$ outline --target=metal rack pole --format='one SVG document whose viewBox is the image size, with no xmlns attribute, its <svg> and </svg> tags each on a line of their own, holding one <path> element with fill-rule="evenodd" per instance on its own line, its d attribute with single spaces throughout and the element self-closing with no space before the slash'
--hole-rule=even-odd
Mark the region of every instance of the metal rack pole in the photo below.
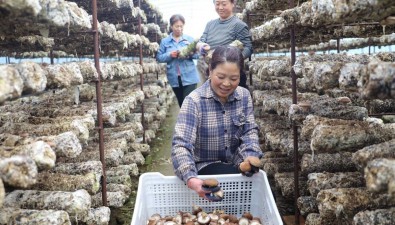
<svg viewBox="0 0 395 225">
<path fill-rule="evenodd" d="M 299 217 L 300 217 L 300 213 L 297 204 L 297 200 L 300 194 L 299 191 L 299 164 L 298 160 L 299 156 L 298 151 L 298 129 L 296 124 L 293 120 L 292 122 L 293 136 L 293 141 L 294 149 L 293 153 L 294 175 L 294 197 L 295 219 L 295 224 L 300 224 Z M 293 68 L 294 65 L 296 60 L 296 54 L 295 47 L 296 49 L 295 32 L 295 26 L 291 25 L 290 33 L 291 49 L 291 66 L 292 88 L 292 102 L 293 104 L 297 104 L 297 95 L 296 76 L 295 72 Z M 290 8 L 294 8 L 294 0 L 289 0 L 289 4 Z"/>
<path fill-rule="evenodd" d="M 143 129 L 143 143 L 145 143 L 146 142 L 145 133 L 146 130 L 145 121 L 144 117 L 145 119 L 144 100 L 141 105 L 141 109 L 142 113 L 141 118 Z M 139 62 L 142 67 L 143 65 L 143 53 L 142 48 L 143 43 L 140 43 L 139 54 Z M 144 78 L 142 72 L 140 75 L 140 85 L 142 92 L 144 89 Z M 142 31 L 141 20 L 141 16 L 138 17 L 139 30 L 139 34 L 141 37 Z M 139 7 L 141 10 L 141 0 L 139 0 L 138 5 L 139 3 Z"/>
<path fill-rule="evenodd" d="M 53 49 L 51 49 L 50 52 L 49 56 L 50 54 L 50 64 L 53 65 L 54 64 L 54 60 Z"/>
<path fill-rule="evenodd" d="M 92 30 L 94 37 L 94 57 L 95 67 L 98 73 L 98 77 L 96 83 L 96 88 L 97 110 L 97 120 L 98 122 L 97 127 L 99 134 L 99 142 L 100 160 L 102 164 L 102 176 L 101 180 L 102 192 L 102 202 L 103 206 L 107 206 L 107 196 L 106 181 L 107 183 L 106 176 L 106 165 L 104 155 L 103 127 L 102 110 L 102 103 L 101 80 L 101 74 L 99 58 L 100 58 L 99 51 L 99 39 L 97 19 L 97 0 L 92 0 L 92 17 L 93 25 Z"/>
</svg>

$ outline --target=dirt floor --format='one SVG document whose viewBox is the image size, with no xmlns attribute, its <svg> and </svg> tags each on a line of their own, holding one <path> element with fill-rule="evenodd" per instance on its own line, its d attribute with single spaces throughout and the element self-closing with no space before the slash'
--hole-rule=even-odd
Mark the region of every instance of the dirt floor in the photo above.
<svg viewBox="0 0 395 225">
<path fill-rule="evenodd" d="M 168 112 L 167 116 L 162 125 L 160 129 L 156 134 L 156 138 L 150 143 L 151 151 L 150 155 L 146 157 L 146 161 L 144 166 L 139 168 L 140 174 L 147 172 L 159 172 L 167 176 L 173 176 L 174 174 L 170 158 L 172 136 L 174 127 L 177 117 L 179 110 L 178 104 L 174 100 L 174 104 L 170 108 Z M 116 208 L 111 208 L 111 214 L 110 225 L 130 225 L 134 208 L 134 205 L 137 192 L 133 191 L 130 197 L 123 207 L 115 209 Z M 138 178 L 132 178 L 132 182 L 134 186 L 131 190 L 137 190 L 138 182 Z"/>
<path fill-rule="evenodd" d="M 163 175 L 172 176 L 174 175 L 173 169 L 170 158 L 172 137 L 179 110 L 179 105 L 175 102 L 174 103 L 169 110 L 166 118 L 160 129 L 157 133 L 155 139 L 150 143 L 151 151 L 150 155 L 146 157 L 146 161 L 145 165 L 140 169 L 140 173 L 149 172 L 159 172 L 163 174 Z"/>
</svg>

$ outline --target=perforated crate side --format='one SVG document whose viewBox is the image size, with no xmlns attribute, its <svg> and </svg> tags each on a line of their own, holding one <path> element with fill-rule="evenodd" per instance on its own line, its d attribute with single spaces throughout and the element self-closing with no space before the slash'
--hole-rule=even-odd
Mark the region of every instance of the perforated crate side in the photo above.
<svg viewBox="0 0 395 225">
<path fill-rule="evenodd" d="M 246 211 L 250 212 L 255 216 L 260 217 L 264 224 L 273 225 L 282 225 L 282 221 L 272 195 L 266 175 L 263 170 L 251 177 L 246 177 L 239 174 L 220 175 L 210 176 L 198 176 L 203 179 L 212 178 L 216 178 L 224 191 L 224 200 L 220 202 L 210 202 L 199 197 L 195 192 L 191 190 L 179 179 L 175 176 L 164 176 L 157 172 L 146 173 L 140 176 L 138 189 L 132 221 L 131 225 L 139 225 L 146 224 L 147 219 L 154 213 L 159 213 L 162 217 L 167 215 L 174 216 L 178 211 L 191 212 L 193 205 L 197 205 L 203 208 L 207 213 L 216 209 L 226 210 L 224 211 L 229 214 L 234 214 L 239 217 Z"/>
</svg>

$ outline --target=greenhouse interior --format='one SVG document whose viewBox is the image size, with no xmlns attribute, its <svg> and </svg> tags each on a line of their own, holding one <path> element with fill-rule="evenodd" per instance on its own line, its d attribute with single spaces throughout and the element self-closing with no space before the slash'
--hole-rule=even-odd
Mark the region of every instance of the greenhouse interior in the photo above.
<svg viewBox="0 0 395 225">
<path fill-rule="evenodd" d="M 139 188 L 139 177 L 148 172 L 162 172 L 149 169 L 157 147 L 163 145 L 163 127 L 170 117 L 177 118 L 177 100 L 166 78 L 166 63 L 157 63 L 156 56 L 161 39 L 169 35 L 169 20 L 164 17 L 160 7 L 147 0 L 1 0 L 0 8 L 0 224 L 47 224 L 60 225 L 73 224 L 124 225 L 131 224 L 136 211 L 155 208 L 146 198 L 143 208 L 135 209 L 136 197 L 140 192 L 152 190 Z M 395 225 L 395 50 L 395 0 L 370 1 L 306 0 L 237 0 L 234 14 L 247 24 L 250 30 L 254 52 L 246 62 L 247 81 L 253 101 L 255 119 L 259 128 L 259 143 L 263 153 L 260 169 L 264 172 L 280 219 L 260 218 L 260 223 L 229 222 L 193 223 L 176 222 L 177 210 L 171 215 L 163 215 L 154 222 L 146 218 L 146 222 L 135 225 L 156 224 L 248 224 L 365 225 Z M 262 202 L 251 197 L 250 208 L 261 206 Z M 172 124 L 165 139 L 171 143 Z M 226 205 L 217 204 L 219 210 L 226 211 Z M 167 155 L 164 165 L 172 167 Z M 195 205 L 190 203 L 190 214 Z"/>
</svg>

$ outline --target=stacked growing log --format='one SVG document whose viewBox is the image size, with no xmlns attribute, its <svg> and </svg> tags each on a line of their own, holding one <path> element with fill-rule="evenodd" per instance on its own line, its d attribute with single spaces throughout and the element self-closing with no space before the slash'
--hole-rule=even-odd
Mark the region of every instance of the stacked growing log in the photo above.
<svg viewBox="0 0 395 225">
<path fill-rule="evenodd" d="M 0 162 L 1 180 L 7 187 L 6 193 L 3 184 L 0 189 L 0 201 L 3 205 L 0 214 L 5 215 L 0 224 L 6 224 L 11 220 L 15 221 L 19 218 L 41 215 L 36 221 L 49 222 L 55 217 L 58 224 L 67 224 L 77 222 L 85 224 L 93 223 L 108 224 L 111 208 L 119 208 L 123 206 L 136 186 L 130 178 L 139 176 L 139 166 L 145 165 L 145 157 L 150 154 L 149 142 L 153 139 L 165 117 L 168 109 L 173 103 L 174 95 L 169 85 L 164 85 L 167 81 L 162 77 L 158 80 L 157 73 L 163 74 L 160 65 L 148 60 L 142 67 L 133 67 L 129 69 L 139 69 L 133 74 L 144 73 L 147 88 L 140 90 L 135 81 L 136 76 L 123 76 L 127 71 L 119 71 L 111 76 L 120 78 L 107 82 L 103 87 L 103 109 L 105 162 L 107 167 L 107 204 L 110 208 L 102 206 L 101 184 L 103 177 L 102 165 L 99 157 L 98 134 L 94 131 L 97 118 L 94 101 L 96 97 L 89 83 L 79 86 L 72 86 L 36 96 L 30 96 L 7 102 L 0 108 L 0 128 L 2 132 L 0 140 Z M 11 196 L 24 195 L 35 196 L 39 193 L 64 193 L 55 198 L 50 194 L 49 199 L 66 202 L 67 194 L 80 190 L 87 196 L 87 206 L 80 212 L 72 212 L 61 207 L 39 206 L 38 198 L 28 197 L 22 201 Z M 68 94 L 73 92 L 73 87 L 81 87 L 78 96 Z M 145 104 L 144 120 L 142 120 L 140 104 Z M 144 134 L 147 143 L 142 143 Z M 89 74 L 98 74 L 94 71 Z"/>
<path fill-rule="evenodd" d="M 374 56 L 358 55 L 351 56 L 340 54 L 330 55 L 298 56 L 294 68 L 297 76 L 298 104 L 292 104 L 290 69 L 290 63 L 287 57 L 265 58 L 257 58 L 249 63 L 249 70 L 253 76 L 254 86 L 253 97 L 256 108 L 256 117 L 261 129 L 260 134 L 261 145 L 266 154 L 262 160 L 264 169 L 270 178 L 274 190 L 279 199 L 286 198 L 290 204 L 293 200 L 294 194 L 293 136 L 290 123 L 294 122 L 298 125 L 299 177 L 299 190 L 300 196 L 297 203 L 299 210 L 306 219 L 306 224 L 375 224 L 375 221 L 389 221 L 388 217 L 393 215 L 394 200 L 393 154 L 394 150 L 395 124 L 368 116 L 372 113 L 394 113 L 393 109 L 381 106 L 395 103 L 391 93 L 395 84 L 393 78 L 395 73 L 392 69 L 393 62 L 381 61 L 381 55 Z"/>
<path fill-rule="evenodd" d="M 268 50 L 269 46 L 274 49 L 289 49 L 290 45 L 288 33 L 289 29 L 293 24 L 298 30 L 296 36 L 298 45 L 316 45 L 321 42 L 327 42 L 331 39 L 342 38 L 371 37 L 389 34 L 394 32 L 394 27 L 385 18 L 392 18 L 394 13 L 393 2 L 389 1 L 371 2 L 362 2 L 357 0 L 345 1 L 335 1 L 331 0 L 325 1 L 298 1 L 298 5 L 290 9 L 287 1 L 277 1 L 273 3 L 266 0 L 251 0 L 245 3 L 245 8 L 240 16 L 242 19 L 251 24 L 251 31 L 255 49 L 259 52 L 263 52 Z"/>
<path fill-rule="evenodd" d="M 172 92 L 163 73 L 162 67 L 152 57 L 159 47 L 157 39 L 167 35 L 167 28 L 160 12 L 146 1 L 142 2 L 142 7 L 138 7 L 131 1 L 101 1 L 97 3 L 99 19 L 97 31 L 100 37 L 99 48 L 103 56 L 116 56 L 118 61 L 100 62 L 100 72 L 92 59 L 94 39 L 91 34 L 93 13 L 91 1 L 45 1 L 33 0 L 15 3 L 15 1 L 2 1 L 0 4 L 2 24 L 0 28 L 1 44 L 0 56 L 35 57 L 72 56 L 76 60 L 67 63 L 51 64 L 24 61 L 14 64 L 0 65 L 0 224 L 109 224 L 111 210 L 116 207 L 122 207 L 136 186 L 130 178 L 139 176 L 139 166 L 145 163 L 145 157 L 150 154 L 149 141 L 153 139 L 174 99 Z M 99 154 L 99 136 L 96 128 L 98 123 L 95 83 L 100 78 L 103 82 L 102 89 L 105 160 L 108 172 L 105 180 Z M 143 64 L 127 60 L 120 61 L 121 56 L 136 56 L 139 46 L 143 47 L 144 60 Z M 102 207 L 101 184 L 108 183 L 108 207 Z M 138 32 L 138 18 L 142 19 L 142 33 Z M 140 111 L 142 104 L 149 105 L 147 113 Z M 142 77 L 145 88 L 139 86 Z M 145 137 L 146 143 L 141 143 Z"/>
</svg>

